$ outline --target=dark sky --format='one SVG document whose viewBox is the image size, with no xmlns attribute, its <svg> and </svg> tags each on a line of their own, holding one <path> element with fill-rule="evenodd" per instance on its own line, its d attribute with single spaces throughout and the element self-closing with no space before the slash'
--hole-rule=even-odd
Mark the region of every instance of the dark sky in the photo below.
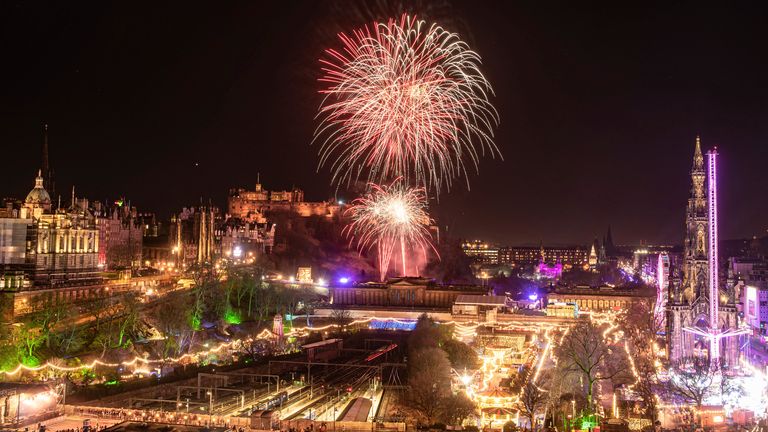
<svg viewBox="0 0 768 432">
<path fill-rule="evenodd" d="M 721 236 L 734 237 L 765 233 L 768 223 L 768 53 L 768 15 L 758 2 L 707 6 L 702 2 L 638 2 L 630 9 L 624 3 L 443 1 L 407 3 L 408 9 L 460 33 L 483 58 L 483 69 L 496 91 L 494 102 L 502 120 L 496 137 L 505 161 L 484 159 L 468 190 L 461 186 L 442 196 L 436 213 L 456 234 L 508 243 L 587 243 L 611 226 L 618 242 L 680 242 L 694 138 L 699 132 L 706 147 L 717 145 L 721 154 Z M 80 196 L 103 200 L 126 196 L 139 208 L 165 214 L 206 197 L 223 204 L 229 187 L 254 185 L 258 172 L 266 188 L 302 187 L 310 200 L 333 196 L 327 170 L 316 173 L 316 148 L 310 146 L 318 104 L 318 60 L 324 48 L 335 45 L 334 32 L 356 27 L 381 14 L 400 14 L 400 6 L 383 2 L 296 1 L 192 2 L 97 2 L 89 3 L 16 1 L 0 5 L 0 81 L 1 195 L 23 197 L 31 187 L 40 161 L 40 124 L 50 123 L 51 162 L 56 171 L 57 185 L 66 202 L 73 182 Z"/>
</svg>

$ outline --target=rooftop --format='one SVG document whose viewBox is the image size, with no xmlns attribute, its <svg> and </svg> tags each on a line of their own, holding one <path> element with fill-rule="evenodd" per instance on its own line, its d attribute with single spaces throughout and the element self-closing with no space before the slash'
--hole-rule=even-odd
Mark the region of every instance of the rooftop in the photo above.
<svg viewBox="0 0 768 432">
<path fill-rule="evenodd" d="M 454 304 L 461 305 L 471 305 L 494 306 L 506 306 L 506 296 L 478 295 L 459 295 L 456 300 Z"/>
</svg>

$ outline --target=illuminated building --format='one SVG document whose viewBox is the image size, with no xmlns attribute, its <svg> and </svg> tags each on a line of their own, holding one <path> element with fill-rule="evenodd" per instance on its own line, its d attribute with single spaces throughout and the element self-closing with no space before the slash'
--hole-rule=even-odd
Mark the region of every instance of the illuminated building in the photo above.
<svg viewBox="0 0 768 432">
<path fill-rule="evenodd" d="M 77 200 L 73 189 L 69 207 L 51 210 L 50 198 L 43 187 L 43 177 L 38 173 L 35 186 L 27 196 L 19 214 L 21 219 L 29 219 L 28 232 L 29 246 L 26 252 L 26 263 L 31 265 L 29 274 L 35 287 L 55 287 L 65 285 L 93 283 L 100 280 L 98 266 L 99 237 L 96 217 L 87 209 L 87 200 Z"/>
<path fill-rule="evenodd" d="M 214 256 L 218 254 L 214 233 L 215 221 L 218 215 L 218 209 L 212 206 L 201 206 L 194 208 L 183 208 L 179 214 L 173 216 L 171 220 L 169 237 L 171 250 L 175 257 L 177 266 L 188 266 L 196 264 L 212 263 Z"/>
<path fill-rule="evenodd" d="M 550 303 L 558 303 L 573 304 L 577 305 L 580 311 L 592 311 L 596 312 L 615 311 L 621 311 L 627 308 L 630 303 L 646 298 L 648 296 L 636 290 L 629 290 L 616 288 L 609 286 L 592 287 L 586 286 L 578 286 L 574 287 L 558 287 L 555 291 L 548 294 L 547 298 Z"/>
<path fill-rule="evenodd" d="M 499 248 L 499 263 L 511 265 L 515 267 L 535 266 L 542 262 L 551 265 L 559 263 L 563 265 L 566 269 L 572 267 L 581 267 L 587 263 L 589 250 L 585 247 L 581 246 L 548 247 L 544 246 L 535 247 L 519 246 Z"/>
<path fill-rule="evenodd" d="M 671 285 L 667 308 L 667 332 L 670 361 L 676 361 L 681 358 L 699 355 L 707 355 L 714 359 L 720 358 L 721 350 L 726 363 L 735 364 L 738 360 L 738 341 L 733 337 L 726 337 L 738 326 L 737 311 L 734 301 L 733 290 L 728 287 L 721 291 L 718 270 L 717 255 L 716 152 L 710 152 L 708 166 L 706 170 L 699 140 L 697 136 L 691 174 L 692 187 L 686 211 L 686 231 L 682 270 L 682 283 Z"/>
<path fill-rule="evenodd" d="M 484 288 L 474 285 L 440 285 L 430 279 L 412 277 L 393 278 L 385 282 L 368 282 L 350 286 L 336 285 L 329 288 L 330 302 L 335 306 L 371 306 L 439 308 L 450 309 L 460 295 L 468 294 L 481 295 L 487 293 Z"/>
<path fill-rule="evenodd" d="M 265 223 L 249 222 L 245 220 L 237 218 L 228 218 L 224 223 L 216 229 L 216 237 L 221 239 L 221 248 L 225 256 L 233 256 L 234 258 L 249 257 L 271 253 L 274 246 L 275 232 L 276 225 L 271 223 Z"/>
<path fill-rule="evenodd" d="M 577 304 L 573 303 L 569 303 L 554 301 L 550 301 L 547 305 L 546 310 L 546 314 L 548 317 L 569 318 L 573 319 L 578 318 L 579 314 L 579 309 Z"/>
<path fill-rule="evenodd" d="M 557 279 L 562 275 L 563 267 L 562 263 L 548 264 L 544 262 L 540 262 L 536 269 L 536 276 L 547 279 Z"/>
<path fill-rule="evenodd" d="M 479 240 L 475 240 L 471 242 L 464 242 L 462 245 L 462 249 L 467 256 L 471 258 L 475 262 L 481 264 L 489 264 L 491 265 L 499 263 L 499 249 L 498 247 Z"/>
<path fill-rule="evenodd" d="M 87 200 L 77 200 L 73 190 L 69 206 L 52 207 L 50 196 L 43 186 L 44 181 L 40 170 L 35 180 L 35 185 L 23 202 L 12 203 L 6 207 L 0 220 L 0 290 L 12 297 L 6 304 L 9 308 L 2 311 L 10 316 L 29 310 L 35 298 L 43 296 L 49 299 L 80 300 L 101 293 L 104 287 L 98 264 L 98 254 L 100 249 L 97 219 L 88 208 Z"/>
<path fill-rule="evenodd" d="M 742 303 L 742 293 L 745 286 L 748 285 L 765 286 L 768 282 L 768 260 L 761 256 L 736 257 L 731 257 L 728 262 L 728 269 L 727 286 L 733 287 L 735 298 L 737 303 Z"/>
<path fill-rule="evenodd" d="M 655 316 L 660 328 L 666 328 L 666 306 L 669 295 L 668 290 L 670 282 L 670 261 L 669 256 L 666 252 L 658 254 L 656 269 L 656 278 L 657 296 L 654 311 Z"/>
<path fill-rule="evenodd" d="M 591 246 L 588 258 L 588 264 L 589 268 L 593 270 L 596 269 L 599 263 L 598 255 L 596 249 L 595 242 Z"/>
<path fill-rule="evenodd" d="M 298 267 L 297 272 L 297 276 L 296 280 L 300 283 L 312 283 L 312 271 L 311 267 Z"/>
<path fill-rule="evenodd" d="M 638 274 L 646 283 L 656 285 L 658 281 L 657 269 L 659 265 L 659 256 L 664 255 L 668 263 L 667 270 L 668 274 L 667 281 L 671 278 L 671 269 L 679 267 L 681 256 L 681 252 L 678 247 L 666 245 L 644 245 L 627 250 L 627 255 L 618 259 L 618 266 L 628 274 Z"/>
<path fill-rule="evenodd" d="M 467 295 L 463 294 L 458 296 L 455 301 L 452 308 L 452 314 L 470 317 L 479 322 L 494 323 L 499 313 L 503 313 L 507 310 L 506 296 L 476 295 Z"/>
<path fill-rule="evenodd" d="M 136 217 L 139 225 L 142 230 L 142 236 L 151 238 L 158 237 L 160 234 L 161 225 L 157 220 L 155 213 L 149 212 L 145 212 L 143 213 L 138 213 Z"/>
<path fill-rule="evenodd" d="M 744 319 L 752 330 L 762 335 L 768 334 L 767 328 L 768 326 L 768 285 L 763 283 L 759 286 L 751 285 L 747 285 L 744 290 L 743 303 L 743 307 Z"/>
<path fill-rule="evenodd" d="M 137 217 L 137 209 L 124 204 L 124 200 L 118 200 L 111 206 L 106 206 L 97 201 L 92 204 L 90 210 L 96 217 L 99 234 L 99 243 L 100 247 L 98 259 L 98 265 L 103 269 L 126 268 L 137 268 L 141 266 L 142 252 L 143 229 Z"/>
<path fill-rule="evenodd" d="M 330 200 L 321 202 L 310 202 L 304 201 L 304 193 L 301 189 L 295 188 L 289 191 L 266 191 L 258 180 L 254 190 L 250 191 L 242 188 L 231 189 L 229 194 L 227 211 L 229 216 L 251 222 L 266 223 L 268 219 L 268 214 L 276 212 L 291 212 L 303 217 L 316 216 L 332 217 L 339 214 L 343 203 Z"/>
</svg>

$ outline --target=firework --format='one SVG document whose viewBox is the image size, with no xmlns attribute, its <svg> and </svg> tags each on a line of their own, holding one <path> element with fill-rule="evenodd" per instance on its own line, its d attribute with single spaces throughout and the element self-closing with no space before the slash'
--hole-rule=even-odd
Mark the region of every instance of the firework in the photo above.
<svg viewBox="0 0 768 432">
<path fill-rule="evenodd" d="M 327 58 L 321 59 L 325 98 L 318 114 L 320 124 L 315 134 L 315 141 L 321 142 L 319 166 L 329 165 L 336 185 L 346 184 L 364 177 L 368 182 L 382 183 L 401 176 L 407 184 L 416 184 L 439 194 L 441 187 L 450 188 L 453 179 L 466 176 L 466 160 L 477 170 L 478 159 L 488 151 L 492 156 L 500 154 L 493 141 L 493 129 L 498 123 L 498 115 L 489 100 L 491 86 L 479 70 L 480 57 L 453 33 L 404 14 L 401 19 L 376 24 L 371 32 L 367 26 L 350 35 L 340 34 L 343 50 L 326 50 Z"/>
<path fill-rule="evenodd" d="M 428 228 L 432 221 L 426 212 L 427 198 L 423 188 L 406 187 L 399 177 L 390 184 L 381 186 L 370 183 L 370 192 L 354 200 L 345 213 L 350 217 L 351 223 L 345 227 L 345 234 L 351 238 L 360 251 L 368 250 L 375 246 L 378 254 L 380 279 L 384 280 L 396 247 L 400 248 L 403 275 L 407 274 L 406 259 L 407 251 L 418 252 L 425 257 L 428 249 L 434 250 L 431 240 L 431 235 Z"/>
</svg>

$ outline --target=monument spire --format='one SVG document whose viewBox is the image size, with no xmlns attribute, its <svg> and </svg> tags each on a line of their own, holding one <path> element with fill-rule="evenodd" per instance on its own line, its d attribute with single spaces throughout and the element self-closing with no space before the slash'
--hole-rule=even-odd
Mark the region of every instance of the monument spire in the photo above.
<svg viewBox="0 0 768 432">
<path fill-rule="evenodd" d="M 693 160 L 693 171 L 704 171 L 704 160 L 701 148 L 701 142 L 700 135 L 696 135 L 695 148 Z"/>
</svg>

